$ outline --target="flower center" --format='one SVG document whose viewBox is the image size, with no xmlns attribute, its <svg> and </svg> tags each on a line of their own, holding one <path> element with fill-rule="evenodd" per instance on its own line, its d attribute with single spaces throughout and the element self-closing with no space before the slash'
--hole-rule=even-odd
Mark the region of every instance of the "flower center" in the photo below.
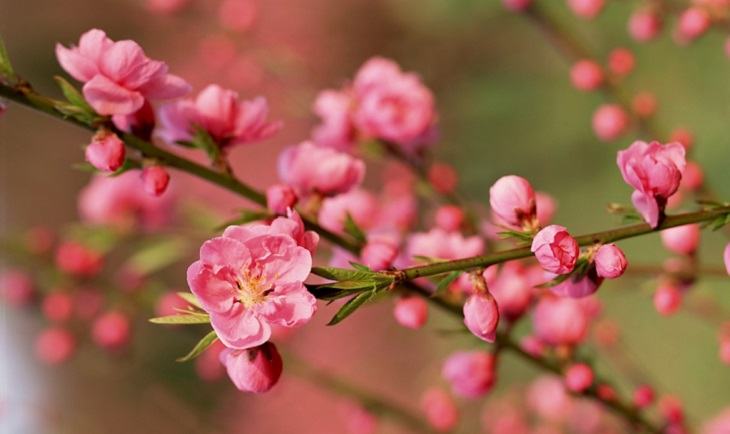
<svg viewBox="0 0 730 434">
<path fill-rule="evenodd" d="M 240 301 L 247 309 L 263 302 L 270 291 L 264 283 L 262 276 L 252 276 L 249 272 L 245 271 L 237 280 L 238 291 L 237 296 L 237 300 Z"/>
</svg>

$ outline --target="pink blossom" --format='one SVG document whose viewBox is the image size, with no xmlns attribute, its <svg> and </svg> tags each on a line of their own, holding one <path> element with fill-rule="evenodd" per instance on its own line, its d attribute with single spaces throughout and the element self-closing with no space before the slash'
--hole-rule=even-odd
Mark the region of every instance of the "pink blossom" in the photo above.
<svg viewBox="0 0 730 434">
<path fill-rule="evenodd" d="M 495 382 L 495 360 L 493 355 L 487 352 L 481 351 L 473 351 L 469 352 L 458 352 L 451 355 L 444 364 L 442 370 L 442 377 L 451 384 L 452 390 L 456 395 L 468 398 L 476 398 L 484 395 L 490 390 Z"/>
<path fill-rule="evenodd" d="M 427 175 L 430 184 L 436 192 L 443 194 L 453 193 L 457 187 L 458 181 L 458 175 L 453 167 L 448 164 L 440 162 L 435 162 L 429 167 Z"/>
<path fill-rule="evenodd" d="M 557 422 L 565 420 L 571 410 L 572 402 L 563 384 L 558 377 L 551 376 L 541 376 L 532 382 L 527 391 L 527 405 L 540 417 L 548 421 Z"/>
<path fill-rule="evenodd" d="M 461 228 L 465 217 L 462 209 L 455 205 L 444 205 L 437 209 L 435 217 L 436 226 L 448 232 L 457 231 Z"/>
<path fill-rule="evenodd" d="M 565 227 L 557 225 L 550 225 L 541 230 L 534 238 L 531 246 L 531 250 L 544 270 L 557 274 L 566 274 L 571 272 L 574 268 L 578 258 L 580 251 L 578 244 L 574 238 L 570 235 Z"/>
<path fill-rule="evenodd" d="M 377 57 L 369 60 L 359 70 L 354 80 L 353 87 L 357 100 L 357 104 L 353 117 L 355 124 L 365 135 L 393 142 L 403 147 L 407 152 L 415 152 L 427 142 L 433 130 L 436 118 L 433 95 L 415 74 L 402 72 L 397 64 L 390 60 Z"/>
<path fill-rule="evenodd" d="M 294 188 L 299 196 L 306 196 L 313 193 L 329 196 L 345 193 L 351 190 L 362 182 L 365 174 L 365 165 L 363 161 L 346 154 L 330 148 L 319 147 L 308 141 L 286 149 L 280 154 L 278 162 L 278 171 L 280 179 Z"/>
<path fill-rule="evenodd" d="M 652 404 L 655 398 L 655 393 L 652 387 L 647 385 L 641 385 L 635 389 L 633 395 L 633 399 L 634 405 L 638 408 L 646 408 Z"/>
<path fill-rule="evenodd" d="M 343 232 L 347 213 L 362 230 L 369 230 L 374 226 L 377 215 L 378 207 L 378 202 L 374 195 L 365 190 L 359 189 L 354 189 L 349 192 L 325 199 L 322 204 L 318 214 L 318 221 L 321 226 L 331 231 L 339 233 Z"/>
<path fill-rule="evenodd" d="M 266 99 L 262 97 L 244 101 L 239 101 L 239 96 L 237 92 L 225 89 L 218 85 L 212 84 L 203 89 L 194 100 L 190 99 L 180 100 L 164 105 L 160 110 L 159 115 L 161 126 L 159 134 L 163 139 L 171 143 L 191 140 L 195 132 L 195 128 L 201 128 L 207 132 L 218 145 L 225 149 L 233 145 L 251 143 L 267 139 L 276 133 L 281 127 L 281 122 L 272 122 L 267 120 L 269 109 Z"/>
<path fill-rule="evenodd" d="M 245 31 L 252 27 L 256 20 L 258 13 L 258 8 L 257 3 L 253 0 L 224 0 L 220 5 L 218 13 L 220 24 L 224 29 L 234 31 Z"/>
<path fill-rule="evenodd" d="M 668 316 L 676 312 L 682 304 L 682 294 L 679 288 L 672 283 L 664 282 L 655 290 L 653 300 L 655 308 L 661 315 Z"/>
<path fill-rule="evenodd" d="M 269 342 L 265 342 L 260 345 L 244 349 L 236 349 L 226 348 L 220 354 L 221 363 L 225 366 L 231 380 L 240 391 L 255 393 L 261 393 L 269 391 L 278 381 L 283 369 L 283 362 L 275 345 Z"/>
<path fill-rule="evenodd" d="M 421 402 L 421 406 L 428 422 L 433 428 L 440 432 L 445 432 L 450 431 L 455 428 L 459 421 L 459 411 L 452 397 L 446 392 L 437 388 L 433 388 L 426 391 L 422 397 Z"/>
<path fill-rule="evenodd" d="M 646 42 L 655 38 L 660 32 L 662 25 L 662 21 L 660 15 L 650 8 L 636 10 L 631 16 L 628 23 L 628 30 L 633 39 L 640 42 Z"/>
<path fill-rule="evenodd" d="M 723 258 L 726 270 L 729 276 L 730 274 L 730 243 L 728 243 L 725 248 L 724 251 Z"/>
<path fill-rule="evenodd" d="M 701 434 L 727 434 L 730 430 L 730 407 L 726 407 L 718 414 L 704 424 L 701 429 Z"/>
<path fill-rule="evenodd" d="M 680 42 L 687 43 L 696 39 L 703 35 L 709 28 L 711 24 L 711 18 L 709 14 L 705 9 L 698 7 L 690 7 L 682 12 L 679 16 L 676 31 L 676 36 Z"/>
<path fill-rule="evenodd" d="M 170 178 L 169 174 L 163 166 L 156 165 L 145 167 L 142 171 L 142 180 L 145 191 L 149 194 L 156 197 L 162 195 L 167 189 Z"/>
<path fill-rule="evenodd" d="M 489 194 L 490 205 L 492 212 L 509 225 L 519 228 L 532 223 L 536 217 L 536 198 L 533 188 L 527 180 L 519 176 L 511 175 L 500 178 L 490 187 Z"/>
<path fill-rule="evenodd" d="M 379 271 L 387 269 L 392 265 L 398 254 L 398 244 L 388 237 L 371 237 L 362 249 L 360 256 L 363 264 L 374 270 Z"/>
<path fill-rule="evenodd" d="M 426 322 L 428 318 L 428 306 L 426 302 L 423 298 L 415 296 L 403 296 L 396 299 L 394 310 L 394 316 L 397 322 L 404 327 L 415 330 L 420 329 Z"/>
<path fill-rule="evenodd" d="M 55 258 L 56 266 L 62 271 L 68 274 L 80 277 L 91 277 L 95 275 L 100 271 L 103 264 L 103 258 L 100 253 L 84 245 L 74 241 L 67 241 L 58 246 Z"/>
<path fill-rule="evenodd" d="M 532 0 L 502 0 L 504 7 L 511 11 L 520 12 L 525 10 L 531 6 Z"/>
<path fill-rule="evenodd" d="M 572 66 L 570 73 L 572 83 L 575 88 L 582 91 L 592 91 L 601 87 L 604 81 L 604 73 L 600 65 L 596 61 L 584 59 L 577 62 Z"/>
<path fill-rule="evenodd" d="M 310 251 L 298 245 L 297 240 L 275 226 L 280 217 L 270 226 L 263 225 L 229 226 L 221 236 L 205 241 L 200 250 L 200 259 L 188 267 L 187 278 L 191 290 L 199 299 L 203 307 L 210 315 L 211 323 L 219 338 L 228 348 L 243 350 L 259 346 L 270 339 L 272 325 L 294 327 L 308 322 L 316 310 L 316 300 L 306 289 L 303 283 L 310 273 L 312 263 Z"/>
<path fill-rule="evenodd" d="M 586 336 L 588 328 L 588 316 L 577 300 L 569 298 L 545 296 L 537 305 L 533 312 L 533 329 L 537 337 L 549 345 L 574 345 L 580 343 Z"/>
<path fill-rule="evenodd" d="M 38 359 L 47 364 L 52 365 L 56 365 L 67 361 L 74 353 L 76 346 L 76 339 L 72 334 L 63 328 L 53 327 L 45 330 L 36 338 L 35 345 L 35 352 Z"/>
<path fill-rule="evenodd" d="M 595 268 L 589 268 L 585 274 L 578 273 L 569 277 L 565 280 L 551 287 L 550 290 L 555 294 L 563 297 L 580 298 L 586 297 L 595 293 L 603 282 L 603 278 L 598 275 Z"/>
<path fill-rule="evenodd" d="M 610 142 L 615 140 L 622 136 L 627 130 L 630 124 L 630 118 L 624 109 L 620 106 L 616 104 L 603 104 L 595 111 L 592 120 L 592 124 L 594 132 L 599 139 L 606 142 Z"/>
<path fill-rule="evenodd" d="M 484 242 L 479 236 L 466 237 L 456 232 L 446 232 L 438 228 L 434 228 L 428 232 L 416 233 L 410 236 L 407 245 L 407 254 L 409 257 L 422 256 L 432 258 L 448 260 L 456 259 L 479 255 L 484 252 Z"/>
<path fill-rule="evenodd" d="M 287 210 L 294 207 L 298 201 L 296 194 L 290 186 L 282 184 L 274 184 L 266 189 L 266 196 L 267 208 L 274 213 L 280 215 L 286 214 Z"/>
<path fill-rule="evenodd" d="M 566 388 L 571 391 L 580 393 L 588 389 L 592 385 L 594 378 L 594 373 L 590 366 L 583 363 L 575 363 L 567 368 L 564 374 L 564 380 Z"/>
<path fill-rule="evenodd" d="M 92 29 L 81 36 L 78 46 L 67 48 L 59 44 L 56 45 L 56 55 L 61 66 L 74 78 L 84 83 L 83 90 L 84 97 L 100 115 L 129 115 L 141 109 L 146 100 L 168 99 L 182 96 L 190 91 L 190 86 L 181 78 L 168 73 L 168 67 L 164 62 L 153 60 L 147 57 L 141 47 L 135 41 L 125 40 L 115 42 L 108 38 L 102 30 Z"/>
<path fill-rule="evenodd" d="M 100 171 L 111 172 L 115 171 L 121 167 L 125 160 L 125 144 L 118 138 L 116 134 L 105 131 L 102 131 L 94 136 L 91 143 L 87 146 L 85 152 L 86 160 L 93 166 Z"/>
<path fill-rule="evenodd" d="M 594 260 L 598 276 L 611 279 L 620 277 L 624 272 L 628 265 L 626 258 L 622 250 L 614 244 L 607 244 L 601 246 L 596 252 L 594 256 Z"/>
<path fill-rule="evenodd" d="M 604 6 L 604 0 L 567 0 L 569 6 L 574 13 L 576 15 L 582 18 L 590 20 L 598 16 L 602 10 Z"/>
<path fill-rule="evenodd" d="M 663 230 L 660 235 L 663 245 L 670 251 L 678 254 L 691 255 L 696 251 L 699 245 L 701 230 L 699 224 L 691 224 Z"/>
<path fill-rule="evenodd" d="M 636 140 L 628 149 L 618 152 L 617 163 L 625 181 L 636 190 L 632 195 L 632 201 L 637 210 L 652 227 L 657 227 L 666 204 L 666 200 L 676 192 L 686 165 L 684 148 L 678 143 L 663 145 L 657 142 L 648 143 Z"/>
<path fill-rule="evenodd" d="M 127 229 L 137 226 L 149 230 L 157 229 L 167 224 L 171 220 L 174 197 L 170 192 L 159 197 L 153 197 L 145 191 L 144 183 L 137 171 L 129 171 L 115 177 L 97 176 L 80 192 L 78 205 L 80 217 L 87 223 L 112 226 L 119 229 Z"/>
<path fill-rule="evenodd" d="M 355 102 L 351 93 L 347 91 L 324 90 L 318 94 L 313 107 L 315 113 L 319 116 L 322 121 L 313 131 L 312 136 L 315 143 L 321 146 L 333 148 L 342 151 L 349 151 L 353 146 L 357 139 L 357 132 L 351 117 L 352 112 Z"/>
<path fill-rule="evenodd" d="M 110 350 L 118 350 L 124 347 L 129 343 L 131 334 L 131 325 L 128 317 L 120 312 L 116 311 L 110 311 L 103 314 L 93 322 L 91 332 L 93 341 L 100 347 Z"/>
<path fill-rule="evenodd" d="M 629 74 L 634 69 L 635 63 L 635 57 L 632 51 L 626 48 L 619 47 L 614 49 L 609 53 L 608 62 L 608 66 L 611 72 L 616 76 L 623 77 Z"/>
<path fill-rule="evenodd" d="M 190 307 L 188 303 L 174 291 L 168 291 L 160 296 L 156 303 L 155 310 L 156 316 L 167 316 L 179 314 Z"/>
<path fill-rule="evenodd" d="M 477 293 L 470 296 L 466 301 L 463 307 L 464 323 L 471 333 L 483 340 L 490 343 L 495 341 L 497 328 L 499 321 L 499 311 L 495 298 L 488 294 Z"/>
<path fill-rule="evenodd" d="M 112 121 L 115 126 L 123 132 L 130 133 L 145 140 L 150 141 L 154 129 L 156 125 L 156 118 L 154 110 L 151 104 L 146 100 L 142 107 L 138 110 L 130 114 L 122 115 L 116 115 L 112 116 Z"/>
<path fill-rule="evenodd" d="M 523 266 L 518 262 L 509 262 L 504 264 L 493 282 L 489 283 L 489 287 L 498 305 L 500 314 L 510 320 L 514 320 L 520 317 L 526 310 L 529 306 L 532 300 L 533 288 L 526 274 Z"/>
<path fill-rule="evenodd" d="M 73 301 L 70 295 L 64 292 L 55 291 L 47 295 L 42 302 L 41 309 L 44 315 L 49 321 L 62 322 L 66 321 L 71 317 L 73 309 Z"/>
<path fill-rule="evenodd" d="M 0 273 L 0 294 L 5 302 L 11 306 L 20 307 L 28 305 L 33 299 L 35 292 L 35 288 L 30 276 L 22 271 L 13 269 L 9 269 Z"/>
</svg>

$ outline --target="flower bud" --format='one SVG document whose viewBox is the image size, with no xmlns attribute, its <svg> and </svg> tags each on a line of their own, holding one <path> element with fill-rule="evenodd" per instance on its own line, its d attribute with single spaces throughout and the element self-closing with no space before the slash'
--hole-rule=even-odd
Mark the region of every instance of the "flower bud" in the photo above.
<svg viewBox="0 0 730 434">
<path fill-rule="evenodd" d="M 632 109 L 636 116 L 643 119 L 649 118 L 654 115 L 657 109 L 658 104 L 656 98 L 654 94 L 650 92 L 643 91 L 635 95 L 632 101 Z"/>
<path fill-rule="evenodd" d="M 476 398 L 484 395 L 490 390 L 495 382 L 495 363 L 494 356 L 488 352 L 480 351 L 473 351 L 471 352 L 458 352 L 451 355 L 445 362 L 442 369 L 442 377 L 450 383 L 454 394 L 467 398 Z"/>
<path fill-rule="evenodd" d="M 634 390 L 633 397 L 633 403 L 637 408 L 642 409 L 647 407 L 652 404 L 655 398 L 655 394 L 653 388 L 647 385 L 643 385 L 638 387 Z"/>
<path fill-rule="evenodd" d="M 566 388 L 571 391 L 579 393 L 585 391 L 592 385 L 594 378 L 594 373 L 590 366 L 583 363 L 577 363 L 568 367 L 564 374 L 564 380 Z"/>
<path fill-rule="evenodd" d="M 602 104 L 594 113 L 592 123 L 594 132 L 599 139 L 606 142 L 610 142 L 615 140 L 622 136 L 628 129 L 630 122 L 629 116 L 621 106 L 614 104 Z"/>
<path fill-rule="evenodd" d="M 429 166 L 428 177 L 429 182 L 436 192 L 443 194 L 453 193 L 456 188 L 458 181 L 458 176 L 455 170 L 451 165 L 445 163 L 437 162 Z"/>
<path fill-rule="evenodd" d="M 19 270 L 8 270 L 0 273 L 0 295 L 6 304 L 16 307 L 20 307 L 28 305 L 34 299 L 35 290 L 33 282 L 27 274 Z"/>
<path fill-rule="evenodd" d="M 128 317 L 121 313 L 116 311 L 110 311 L 103 314 L 94 321 L 92 325 L 92 339 L 97 345 L 108 350 L 118 350 L 125 346 L 129 343 L 131 332 L 131 327 Z"/>
<path fill-rule="evenodd" d="M 294 189 L 287 185 L 283 184 L 276 184 L 267 188 L 266 195 L 267 206 L 269 210 L 278 215 L 284 215 L 287 213 L 287 209 L 292 208 L 295 206 L 298 200 Z"/>
<path fill-rule="evenodd" d="M 99 253 L 79 243 L 72 241 L 62 243 L 58 248 L 55 257 L 56 266 L 62 271 L 68 274 L 81 277 L 90 277 L 95 275 L 100 271 L 103 264 L 103 258 Z"/>
<path fill-rule="evenodd" d="M 610 71 L 615 75 L 619 77 L 623 77 L 629 74 L 633 69 L 635 65 L 635 58 L 633 53 L 628 48 L 615 48 L 610 53 L 608 59 L 608 66 Z"/>
<path fill-rule="evenodd" d="M 496 338 L 496 332 L 499 320 L 499 310 L 494 298 L 490 294 L 476 293 L 469 297 L 463 306 L 464 322 L 467 328 L 477 337 L 487 342 L 494 342 Z"/>
<path fill-rule="evenodd" d="M 668 422 L 675 424 L 681 424 L 684 420 L 684 411 L 682 402 L 676 396 L 668 395 L 662 397 L 659 403 L 659 408 L 661 413 Z"/>
<path fill-rule="evenodd" d="M 534 238 L 532 243 L 531 250 L 544 270 L 557 274 L 566 274 L 571 272 L 575 267 L 580 251 L 579 246 L 575 239 L 571 236 L 565 227 L 557 225 L 550 225 L 540 231 Z"/>
<path fill-rule="evenodd" d="M 435 219 L 436 225 L 442 229 L 449 232 L 459 231 L 464 221 L 464 212 L 458 206 L 452 205 L 445 205 L 438 208 L 436 212 Z"/>
<path fill-rule="evenodd" d="M 220 353 L 220 360 L 225 366 L 231 380 L 240 391 L 256 393 L 268 392 L 278 381 L 283 369 L 283 363 L 278 351 L 274 344 L 269 341 L 260 346 L 246 350 L 234 350 L 226 348 Z"/>
<path fill-rule="evenodd" d="M 517 227 L 532 223 L 536 217 L 536 198 L 534 190 L 528 181 L 520 176 L 510 175 L 498 179 L 492 186 L 489 191 L 490 199 L 490 205 L 492 212 L 509 225 Z"/>
<path fill-rule="evenodd" d="M 125 159 L 125 147 L 123 142 L 115 134 L 104 131 L 102 131 L 94 135 L 91 143 L 87 146 L 85 151 L 86 159 L 90 164 L 100 171 L 111 172 L 115 171 L 121 167 Z"/>
<path fill-rule="evenodd" d="M 54 365 L 62 363 L 69 359 L 73 353 L 76 347 L 76 341 L 73 335 L 65 329 L 53 327 L 45 330 L 36 338 L 35 345 L 35 350 L 37 358 L 46 364 Z"/>
<path fill-rule="evenodd" d="M 604 83 L 604 74 L 600 65 L 592 60 L 583 59 L 577 62 L 572 66 L 570 73 L 572 83 L 575 88 L 582 91 L 590 91 L 598 89 Z"/>
<path fill-rule="evenodd" d="M 364 264 L 372 269 L 377 271 L 384 270 L 390 267 L 398 254 L 398 247 L 396 243 L 391 240 L 383 238 L 377 238 L 368 241 L 361 251 L 361 259 Z"/>
<path fill-rule="evenodd" d="M 641 42 L 648 42 L 656 37 L 661 29 L 662 25 L 661 17 L 652 9 L 639 9 L 633 13 L 629 19 L 628 26 L 629 33 L 634 40 Z"/>
<path fill-rule="evenodd" d="M 590 20 L 598 16 L 602 10 L 604 6 L 604 0 L 568 0 L 568 5 L 575 15 L 582 18 Z"/>
<path fill-rule="evenodd" d="M 404 296 L 398 298 L 395 303 L 394 316 L 397 322 L 404 327 L 412 329 L 420 329 L 426 322 L 428 318 L 428 306 L 426 302 L 423 298 L 414 296 Z"/>
<path fill-rule="evenodd" d="M 440 432 L 445 432 L 450 431 L 455 428 L 459 420 L 459 411 L 452 397 L 444 391 L 436 388 L 431 388 L 423 396 L 421 400 L 421 406 L 428 422 L 433 428 Z"/>
<path fill-rule="evenodd" d="M 690 7 L 681 13 L 678 19 L 676 31 L 676 36 L 680 42 L 688 43 L 702 36 L 709 28 L 711 24 L 711 17 L 707 11 L 698 7 Z"/>
<path fill-rule="evenodd" d="M 700 228 L 698 224 L 691 224 L 687 225 L 675 227 L 661 231 L 661 239 L 664 246 L 673 253 L 689 255 L 694 253 L 698 248 L 700 240 Z"/>
<path fill-rule="evenodd" d="M 594 256 L 594 260 L 598 276 L 611 279 L 620 277 L 625 271 L 628 265 L 626 258 L 621 249 L 614 244 L 608 244 L 606 245 L 602 245 L 596 252 Z"/>
<path fill-rule="evenodd" d="M 653 298 L 655 309 L 662 315 L 667 316 L 676 312 L 679 308 L 682 302 L 682 295 L 679 289 L 674 284 L 668 283 L 662 283 L 656 290 Z"/>
<path fill-rule="evenodd" d="M 153 196 L 160 196 L 166 191 L 170 180 L 170 175 L 164 167 L 157 165 L 145 167 L 142 171 L 142 175 L 143 187 L 147 193 Z"/>
<path fill-rule="evenodd" d="M 71 317 L 73 309 L 73 300 L 67 293 L 59 292 L 54 292 L 44 297 L 41 308 L 44 315 L 49 321 L 62 322 L 67 320 Z"/>
</svg>

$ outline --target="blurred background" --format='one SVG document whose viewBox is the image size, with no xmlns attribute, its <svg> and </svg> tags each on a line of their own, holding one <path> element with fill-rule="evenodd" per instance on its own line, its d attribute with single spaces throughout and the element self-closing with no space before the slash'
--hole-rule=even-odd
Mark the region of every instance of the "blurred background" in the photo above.
<svg viewBox="0 0 730 434">
<path fill-rule="evenodd" d="M 470 0 L 260 0 L 236 14 L 221 13 L 219 0 L 192 0 L 172 13 L 154 11 L 143 0 L 0 0 L 0 31 L 17 71 L 44 93 L 60 95 L 51 77 L 62 72 L 55 59 L 54 45 L 76 43 L 80 34 L 93 27 L 104 29 L 113 39 L 135 39 L 151 57 L 165 61 L 198 90 L 211 81 L 238 90 L 242 97 L 267 96 L 275 118 L 284 119 L 285 129 L 266 143 L 237 148 L 231 157 L 237 173 L 247 182 L 262 188 L 275 180 L 275 159 L 281 147 L 305 140 L 316 121 L 310 107 L 319 89 L 340 87 L 367 58 L 378 54 L 396 60 L 406 70 L 417 71 L 436 96 L 442 136 L 434 155 L 458 168 L 460 194 L 486 207 L 489 187 L 501 175 L 517 173 L 556 198 L 559 206 L 555 220 L 578 234 L 615 226 L 620 221 L 604 211 L 608 202 L 629 202 L 629 188 L 622 182 L 614 161 L 617 150 L 626 147 L 638 136 L 633 131 L 614 143 L 601 143 L 591 131 L 591 117 L 604 96 L 575 91 L 569 82 L 569 65 L 529 20 L 505 10 L 499 2 Z M 204 330 L 179 330 L 147 324 L 143 315 L 135 320 L 133 346 L 122 355 L 110 356 L 88 344 L 67 364 L 49 369 L 33 357 L 33 339 L 45 322 L 37 312 L 2 308 L 0 332 L 0 433 L 347 433 L 341 397 L 286 368 L 280 384 L 264 397 L 239 394 L 228 381 L 206 382 L 197 377 L 193 365 L 173 362 L 193 345 Z M 654 123 L 666 135 L 677 126 L 692 129 L 696 138 L 694 154 L 719 198 L 730 198 L 727 121 L 730 117 L 730 62 L 723 52 L 723 32 L 712 32 L 688 47 L 676 46 L 669 32 L 650 44 L 637 45 L 626 33 L 626 19 L 639 2 L 609 0 L 603 14 L 594 21 L 577 20 L 562 1 L 542 1 L 545 10 L 604 62 L 611 48 L 629 46 L 636 54 L 637 70 L 621 84 L 627 92 L 652 91 L 660 104 Z M 422 391 L 438 383 L 442 359 L 452 351 L 472 345 L 471 340 L 446 333 L 459 325 L 435 312 L 425 329 L 417 333 L 398 326 L 391 316 L 392 304 L 388 300 L 362 310 L 337 327 L 323 327 L 332 310 L 328 307 L 286 343 L 286 352 L 416 411 Z M 605 284 L 600 294 L 608 318 L 620 319 L 625 358 L 661 391 L 682 396 L 691 421 L 701 421 L 730 403 L 730 369 L 717 358 L 717 329 L 696 315 L 683 311 L 667 319 L 656 313 L 650 299 L 655 280 L 631 278 Z M 13 105 L 0 119 L 0 228 L 2 237 L 12 237 L 37 224 L 58 230 L 77 219 L 76 195 L 90 176 L 72 167 L 81 160 L 89 133 Z M 504 355 L 494 396 L 529 381 L 538 374 L 515 357 Z M 656 235 L 621 243 L 632 263 L 660 264 L 667 256 Z M 194 191 L 225 216 L 243 205 L 235 199 L 174 174 L 174 188 Z M 730 311 L 729 281 L 711 277 L 700 281 L 693 290 Z M 704 231 L 700 260 L 709 266 L 720 266 L 724 236 Z M 464 416 L 458 432 L 479 432 L 482 401 L 460 402 Z M 183 271 L 193 253 L 178 266 L 167 268 L 163 281 L 171 288 L 186 290 Z M 621 372 L 621 362 L 602 356 L 598 371 Z M 378 433 L 411 432 L 383 419 Z M 369 182 L 378 183 L 377 173 L 369 172 Z"/>
</svg>

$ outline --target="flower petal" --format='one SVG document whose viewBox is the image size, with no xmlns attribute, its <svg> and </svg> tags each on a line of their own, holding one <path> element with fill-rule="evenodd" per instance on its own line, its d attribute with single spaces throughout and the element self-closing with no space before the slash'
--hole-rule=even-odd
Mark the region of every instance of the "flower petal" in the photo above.
<svg viewBox="0 0 730 434">
<path fill-rule="evenodd" d="M 217 312 L 221 313 L 230 311 L 234 304 L 236 287 L 234 282 L 227 274 L 227 270 L 220 270 L 217 274 L 199 260 L 190 265 L 187 271 L 187 280 L 189 287 L 193 294 L 197 297 L 204 309 L 208 312 L 213 313 Z"/>
<path fill-rule="evenodd" d="M 102 75 L 96 75 L 83 86 L 83 93 L 85 98 L 97 113 L 104 115 L 126 115 L 134 113 L 142 107 L 144 103 L 144 99 L 140 93 L 135 91 L 130 90 L 118 85 Z"/>
<path fill-rule="evenodd" d="M 260 320 L 256 314 L 250 310 L 246 310 L 241 303 L 236 303 L 229 313 L 221 314 L 215 313 L 211 314 L 211 323 L 219 338 L 224 345 L 230 348 L 237 349 L 246 349 L 255 347 L 264 343 L 270 339 L 271 331 L 269 324 Z"/>
</svg>

